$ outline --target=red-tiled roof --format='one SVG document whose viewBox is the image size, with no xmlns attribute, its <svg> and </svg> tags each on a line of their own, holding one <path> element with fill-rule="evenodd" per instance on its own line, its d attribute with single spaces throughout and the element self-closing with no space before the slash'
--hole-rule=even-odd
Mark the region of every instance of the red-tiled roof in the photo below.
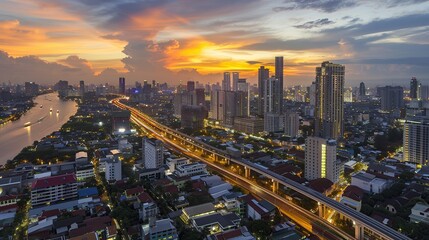
<svg viewBox="0 0 429 240">
<path fill-rule="evenodd" d="M 309 183 L 309 187 L 321 193 L 323 193 L 330 188 L 333 184 L 333 182 L 328 179 L 324 178 L 318 178 L 320 179 L 315 179 L 310 181 Z"/>
<path fill-rule="evenodd" d="M 16 211 L 18 207 L 17 208 L 17 204 L 10 204 L 12 205 L 1 206 L 0 209 L 0 213 L 5 212 L 12 212 Z"/>
<path fill-rule="evenodd" d="M 33 182 L 32 187 L 32 189 L 48 188 L 51 187 L 66 184 L 72 183 L 76 182 L 76 179 L 75 174 L 63 174 L 65 175 L 61 175 L 48 177 L 37 179 Z"/>
<path fill-rule="evenodd" d="M 153 200 L 148 193 L 144 192 L 142 193 L 137 197 L 140 203 L 144 203 L 153 202 Z"/>
<path fill-rule="evenodd" d="M 54 216 L 59 216 L 61 213 L 59 209 L 52 209 L 54 210 L 49 210 L 43 211 L 40 217 L 39 218 L 39 219 L 43 219 L 48 218 Z"/>
<path fill-rule="evenodd" d="M 342 196 L 347 197 L 356 201 L 361 201 L 363 197 L 364 193 L 362 189 L 358 187 L 353 185 L 349 185 L 344 191 Z"/>
<path fill-rule="evenodd" d="M 2 201 L 13 200 L 11 199 L 16 199 L 19 197 L 16 195 L 6 195 L 4 196 L 0 196 L 0 202 Z"/>
<path fill-rule="evenodd" d="M 178 187 L 174 185 L 166 185 L 168 186 L 164 186 L 164 189 L 165 193 L 171 193 L 169 194 L 175 193 L 179 193 Z"/>
<path fill-rule="evenodd" d="M 215 235 L 215 239 L 218 240 L 226 240 L 237 237 L 242 236 L 242 232 L 241 229 L 237 229 L 226 232 L 220 233 Z"/>
<path fill-rule="evenodd" d="M 125 190 L 126 197 L 127 196 L 131 196 L 138 195 L 140 193 L 144 192 L 144 188 L 140 186 L 138 187 Z"/>
</svg>

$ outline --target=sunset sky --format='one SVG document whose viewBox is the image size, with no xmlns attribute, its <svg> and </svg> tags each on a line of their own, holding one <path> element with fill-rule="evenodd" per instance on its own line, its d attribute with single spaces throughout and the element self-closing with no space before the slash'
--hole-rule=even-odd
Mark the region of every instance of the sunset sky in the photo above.
<svg viewBox="0 0 429 240">
<path fill-rule="evenodd" d="M 67 80 L 74 84 L 83 79 L 90 83 L 117 83 L 118 76 L 125 76 L 129 85 L 136 81 L 151 80 L 178 84 L 190 80 L 205 82 L 216 82 L 221 80 L 221 73 L 225 71 L 237 71 L 251 82 L 255 82 L 258 66 L 263 65 L 272 68 L 274 57 L 280 55 L 285 57 L 285 86 L 310 84 L 314 77 L 315 66 L 327 60 L 346 65 L 346 86 L 357 86 L 361 80 L 372 86 L 390 84 L 408 85 L 410 77 L 415 76 L 424 83 L 429 84 L 429 1 L 421 0 L 293 0 L 287 1 L 251 0 L 26 0 L 1 0 L 0 8 L 0 82 L 22 83 L 27 80 L 42 83 L 54 83 L 61 79 Z"/>
</svg>

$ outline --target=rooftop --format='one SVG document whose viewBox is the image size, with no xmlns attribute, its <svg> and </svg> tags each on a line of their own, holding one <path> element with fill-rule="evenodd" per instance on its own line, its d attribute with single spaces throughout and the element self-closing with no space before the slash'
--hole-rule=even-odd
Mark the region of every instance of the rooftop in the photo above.
<svg viewBox="0 0 429 240">
<path fill-rule="evenodd" d="M 60 175 L 56 176 L 48 177 L 37 179 L 33 182 L 32 187 L 32 189 L 36 189 L 47 188 L 55 186 L 67 184 L 74 183 L 76 182 L 76 178 L 75 174 L 63 174 L 65 175 Z"/>
<path fill-rule="evenodd" d="M 204 204 L 203 204 L 195 206 L 184 208 L 182 211 L 185 213 L 190 217 L 196 216 L 201 214 L 213 211 L 215 211 L 214 205 L 211 203 L 206 203 Z"/>
</svg>

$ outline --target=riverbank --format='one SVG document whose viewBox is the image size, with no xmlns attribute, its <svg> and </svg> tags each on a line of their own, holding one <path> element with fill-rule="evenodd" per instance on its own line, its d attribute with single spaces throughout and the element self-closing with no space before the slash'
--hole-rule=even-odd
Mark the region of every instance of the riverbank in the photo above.
<svg viewBox="0 0 429 240">
<path fill-rule="evenodd" d="M 0 150 L 2 153 L 0 156 L 0 165 L 6 164 L 7 161 L 14 159 L 17 154 L 24 148 L 32 145 L 34 141 L 38 141 L 44 137 L 60 129 L 64 123 L 68 121 L 71 116 L 75 115 L 77 108 L 75 101 L 68 101 L 60 100 L 55 93 L 48 93 L 50 94 L 39 95 L 34 101 L 38 106 L 32 108 L 24 114 L 17 120 L 0 127 Z M 44 107 L 37 107 L 41 105 Z"/>
</svg>

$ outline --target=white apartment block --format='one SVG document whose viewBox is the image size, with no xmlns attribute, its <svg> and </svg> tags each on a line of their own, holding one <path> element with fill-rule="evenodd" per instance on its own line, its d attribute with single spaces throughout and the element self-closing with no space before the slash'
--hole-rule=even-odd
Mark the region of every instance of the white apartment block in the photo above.
<svg viewBox="0 0 429 240">
<path fill-rule="evenodd" d="M 150 138 L 144 137 L 142 142 L 142 146 L 144 167 L 147 169 L 151 169 L 158 168 L 164 164 L 164 151 L 163 144 L 161 141 L 154 138 Z"/>
<path fill-rule="evenodd" d="M 309 137 L 306 139 L 305 152 L 305 179 L 312 180 L 320 178 L 325 178 L 331 180 L 334 184 L 339 180 L 340 166 L 337 160 L 336 155 L 336 141 L 317 137 Z"/>
</svg>

